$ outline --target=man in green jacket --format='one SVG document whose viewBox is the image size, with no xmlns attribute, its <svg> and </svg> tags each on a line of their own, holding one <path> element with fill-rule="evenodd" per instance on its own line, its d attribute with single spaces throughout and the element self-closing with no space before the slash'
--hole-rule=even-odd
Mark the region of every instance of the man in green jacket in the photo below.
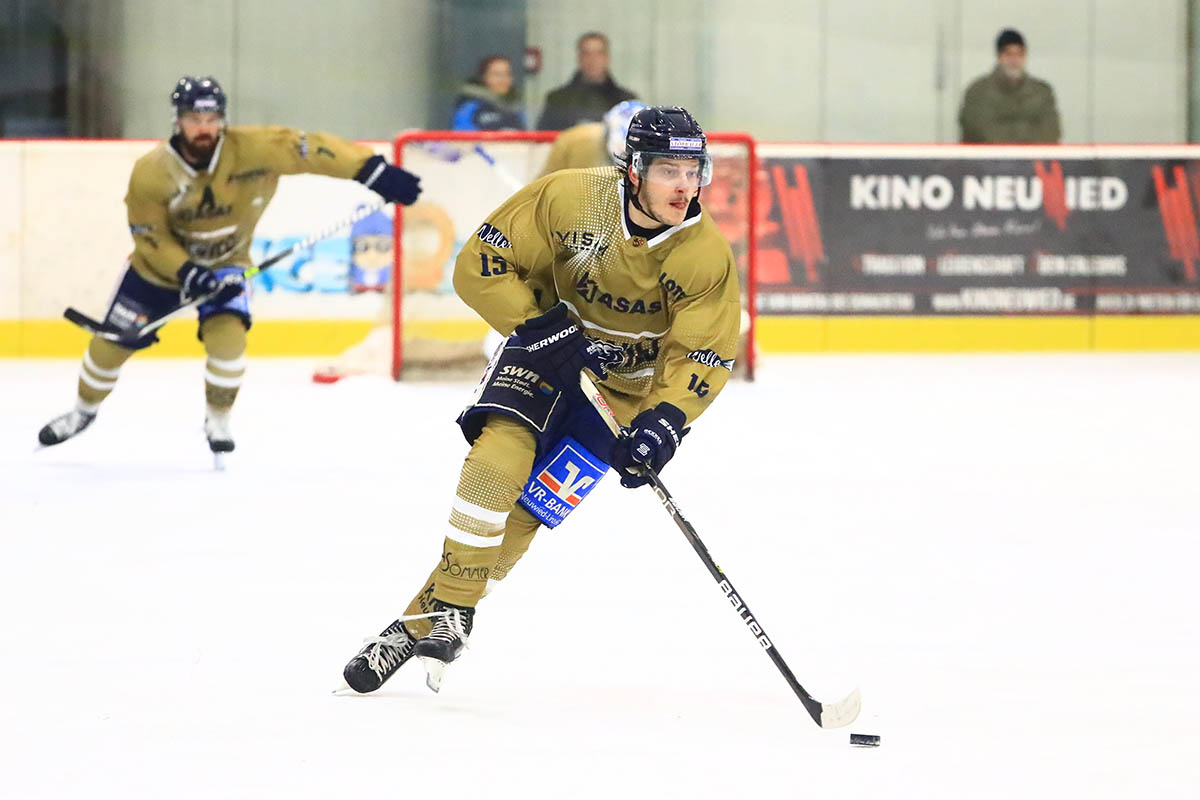
<svg viewBox="0 0 1200 800">
<path fill-rule="evenodd" d="M 1052 87 L 1047 83 L 1025 73 L 1026 48 L 1023 36 L 1016 30 L 1004 29 L 996 40 L 997 64 L 992 72 L 977 79 L 967 89 L 959 116 L 962 143 L 1058 143 L 1061 138 L 1061 127 Z"/>
</svg>

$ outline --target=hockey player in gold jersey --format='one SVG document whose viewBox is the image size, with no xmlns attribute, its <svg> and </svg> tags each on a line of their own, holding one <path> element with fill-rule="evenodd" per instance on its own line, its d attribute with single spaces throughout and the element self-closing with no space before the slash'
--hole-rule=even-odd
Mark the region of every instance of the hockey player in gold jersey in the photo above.
<svg viewBox="0 0 1200 800">
<path fill-rule="evenodd" d="M 215 78 L 181 77 L 171 97 L 175 112 L 174 135 L 135 163 L 125 201 L 134 248 L 106 315 L 105 325 L 128 332 L 184 301 L 205 296 L 198 308 L 200 338 L 207 354 L 205 381 L 206 410 L 205 431 L 213 453 L 230 452 L 234 446 L 228 417 L 245 371 L 246 334 L 251 325 L 250 306 L 241 271 L 252 266 L 250 248 L 256 224 L 272 198 L 280 175 L 312 173 L 360 181 L 390 202 L 412 204 L 420 191 L 417 176 L 387 164 L 370 149 L 328 134 L 305 132 L 282 127 L 250 126 L 225 127 L 226 96 Z M 78 382 L 76 407 L 48 423 L 38 434 L 42 445 L 56 445 L 86 429 L 116 382 L 121 366 L 135 352 L 155 344 L 158 335 L 149 332 L 129 348 L 99 336 L 92 339 L 84 355 Z"/>
<path fill-rule="evenodd" d="M 584 122 L 566 129 L 560 133 L 551 146 L 538 178 L 562 169 L 593 168 L 612 164 L 623 155 L 627 130 L 635 113 L 646 106 L 638 100 L 627 100 L 615 105 L 605 114 L 602 122 Z"/>
<path fill-rule="evenodd" d="M 730 377 L 741 315 L 738 274 L 730 247 L 699 202 L 701 187 L 710 181 L 712 167 L 701 126 L 682 108 L 657 107 L 640 110 L 629 125 L 622 167 L 565 170 L 543 177 L 517 192 L 486 219 L 457 258 L 453 284 L 461 297 L 507 339 L 495 354 L 471 402 L 458 420 L 471 447 L 461 472 L 445 532 L 441 558 L 402 616 L 369 642 L 344 668 L 345 681 L 357 692 L 374 691 L 414 654 L 423 657 L 431 689 L 439 687 L 444 666 L 459 655 L 473 626 L 477 602 L 522 558 L 540 525 L 555 527 L 583 500 L 611 465 L 625 487 L 644 485 L 643 464 L 659 470 L 672 458 L 687 428 L 711 405 Z M 616 441 L 578 387 L 582 368 L 594 373 L 606 400 L 629 434 Z"/>
</svg>

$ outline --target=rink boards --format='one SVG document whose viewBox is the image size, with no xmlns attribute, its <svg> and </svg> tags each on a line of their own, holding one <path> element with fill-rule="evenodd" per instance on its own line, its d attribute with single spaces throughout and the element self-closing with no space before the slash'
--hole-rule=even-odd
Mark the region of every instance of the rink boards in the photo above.
<svg viewBox="0 0 1200 800">
<path fill-rule="evenodd" d="M 1200 147 L 975 148 L 920 146 L 787 144 L 761 145 L 759 294 L 758 347 L 762 352 L 931 352 L 1029 350 L 1200 350 L 1200 237 L 1195 218 L 1200 205 Z M 0 143 L 0 356 L 77 356 L 87 338 L 59 316 L 68 304 L 95 315 L 101 313 L 130 248 L 123 199 L 132 163 L 156 144 L 148 141 L 29 141 Z M 357 236 L 348 231 L 306 251 L 256 285 L 252 355 L 333 355 L 362 338 L 387 313 L 384 295 L 370 287 L 356 295 L 347 286 Z M 357 184 L 312 176 L 285 177 L 256 234 L 254 256 L 260 259 L 374 196 Z M 154 355 L 171 356 L 199 352 L 192 322 L 168 325 Z M 470 337 L 483 325 L 462 320 L 442 335 Z"/>
</svg>

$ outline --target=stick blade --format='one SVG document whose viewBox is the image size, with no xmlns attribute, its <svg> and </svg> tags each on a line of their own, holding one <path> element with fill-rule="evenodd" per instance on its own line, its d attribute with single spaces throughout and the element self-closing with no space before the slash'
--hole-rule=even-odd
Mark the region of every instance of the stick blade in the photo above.
<svg viewBox="0 0 1200 800">
<path fill-rule="evenodd" d="M 823 728 L 829 729 L 847 726 L 855 721 L 861 711 L 861 695 L 859 689 L 855 688 L 847 697 L 836 703 L 822 703 L 819 724 Z"/>
<path fill-rule="evenodd" d="M 119 339 L 121 330 L 105 323 L 94 319 L 73 308 L 69 307 L 63 313 L 64 318 L 86 331 L 102 338 L 113 340 Z"/>
</svg>

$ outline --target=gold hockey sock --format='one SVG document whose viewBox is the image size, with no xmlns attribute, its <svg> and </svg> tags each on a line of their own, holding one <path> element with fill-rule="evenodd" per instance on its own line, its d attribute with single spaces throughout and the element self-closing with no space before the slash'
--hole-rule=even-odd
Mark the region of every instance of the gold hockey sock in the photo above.
<svg viewBox="0 0 1200 800">
<path fill-rule="evenodd" d="M 535 440 L 532 431 L 523 424 L 505 417 L 492 415 L 466 458 L 451 511 L 440 564 L 433 574 L 434 595 L 439 601 L 473 608 L 483 594 L 500 557 L 506 524 L 531 470 L 535 453 Z"/>
<path fill-rule="evenodd" d="M 200 333 L 207 355 L 205 378 L 206 401 L 210 409 L 219 413 L 228 413 L 233 405 L 239 390 L 245 370 L 246 330 L 240 318 L 231 314 L 218 314 L 204 320 L 200 326 Z"/>
<path fill-rule="evenodd" d="M 516 507 L 508 516 L 496 562 L 482 591 L 481 597 L 491 591 L 496 582 L 503 579 L 528 549 L 541 523 L 522 508 Z M 407 617 L 434 612 L 433 599 L 441 566 L 434 569 L 404 612 Z M 429 634 L 432 624 L 430 618 L 406 621 L 409 632 L 416 638 L 421 638 Z"/>
<path fill-rule="evenodd" d="M 78 398 L 77 405 L 83 411 L 94 414 L 103 400 L 111 393 L 119 376 L 121 366 L 133 354 L 133 350 L 121 347 L 110 341 L 96 337 L 91 340 L 83 357 L 77 385 Z"/>
<path fill-rule="evenodd" d="M 403 614 L 409 616 L 431 613 L 434 609 L 432 602 L 438 568 L 435 568 L 423 585 L 421 589 L 412 600 Z M 411 620 L 404 623 L 410 634 L 417 638 L 421 638 L 428 635 L 432 626 L 432 619 L 426 619 Z"/>
<path fill-rule="evenodd" d="M 490 577 L 488 591 L 497 582 L 505 578 L 509 572 L 529 548 L 533 538 L 541 524 L 539 520 L 518 505 L 508 516 L 498 557 Z"/>
</svg>

